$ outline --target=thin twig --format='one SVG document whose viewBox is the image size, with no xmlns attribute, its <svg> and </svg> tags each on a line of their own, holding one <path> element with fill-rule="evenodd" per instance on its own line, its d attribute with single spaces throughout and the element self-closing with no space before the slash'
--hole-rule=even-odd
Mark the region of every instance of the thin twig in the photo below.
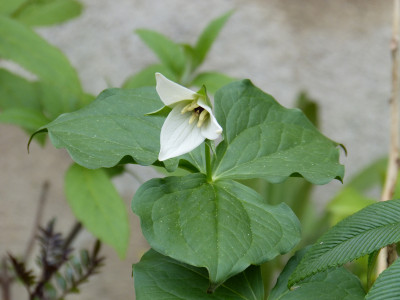
<svg viewBox="0 0 400 300">
<path fill-rule="evenodd" d="M 3 257 L 0 268 L 1 273 L 0 274 L 0 285 L 2 292 L 2 299 L 5 300 L 11 300 L 11 291 L 10 289 L 11 285 L 15 278 L 8 273 L 8 267 L 7 258 Z"/>
<path fill-rule="evenodd" d="M 394 0 L 393 19 L 393 30 L 391 44 L 392 68 L 392 87 L 390 103 L 391 118 L 390 131 L 390 145 L 388 167 L 384 186 L 380 201 L 385 201 L 389 200 L 393 197 L 398 175 L 399 169 L 399 124 L 398 107 L 399 89 L 398 70 L 399 64 L 398 57 L 399 19 L 400 0 Z M 382 249 L 378 257 L 377 274 L 378 275 L 388 267 L 397 257 L 394 244 Z"/>
<path fill-rule="evenodd" d="M 77 221 L 74 225 L 67 237 L 66 238 L 63 247 L 64 250 L 67 250 L 70 246 L 73 241 L 76 237 L 79 232 L 80 232 L 82 228 L 82 224 L 81 223 Z"/>
<path fill-rule="evenodd" d="M 43 209 L 46 202 L 49 188 L 50 185 L 48 181 L 45 181 L 42 186 L 41 192 L 34 222 L 31 235 L 24 254 L 24 262 L 27 262 L 32 252 L 36 238 L 37 232 L 39 227 L 42 220 L 43 213 Z"/>
</svg>

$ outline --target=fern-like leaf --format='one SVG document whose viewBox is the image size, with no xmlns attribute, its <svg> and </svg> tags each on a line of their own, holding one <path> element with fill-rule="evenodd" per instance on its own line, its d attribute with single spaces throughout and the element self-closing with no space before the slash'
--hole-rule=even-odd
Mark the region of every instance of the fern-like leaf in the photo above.
<svg viewBox="0 0 400 300">
<path fill-rule="evenodd" d="M 311 248 L 306 254 L 290 278 L 288 286 L 292 286 L 297 282 L 316 273 L 327 269 L 327 268 L 339 266 L 358 258 L 371 253 L 387 245 L 400 241 L 400 200 L 392 200 L 373 204 L 363 209 L 342 221 L 325 233 Z"/>
<path fill-rule="evenodd" d="M 383 272 L 381 274 L 377 279 L 367 295 L 365 299 L 368 300 L 395 300 L 399 299 L 400 291 L 400 286 L 399 282 L 400 274 L 400 260 L 398 259 L 387 269 Z"/>
</svg>

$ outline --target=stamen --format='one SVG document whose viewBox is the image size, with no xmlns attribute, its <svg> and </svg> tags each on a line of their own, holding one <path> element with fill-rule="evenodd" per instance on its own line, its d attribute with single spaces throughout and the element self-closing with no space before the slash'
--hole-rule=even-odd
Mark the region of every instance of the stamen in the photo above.
<svg viewBox="0 0 400 300">
<path fill-rule="evenodd" d="M 181 110 L 181 114 L 183 114 L 187 112 L 189 107 L 191 106 L 191 103 L 187 105 Z"/>
<path fill-rule="evenodd" d="M 197 101 L 195 100 L 193 101 L 187 105 L 181 110 L 181 114 L 183 114 L 187 112 L 193 111 L 194 109 L 198 107 Z"/>
<path fill-rule="evenodd" d="M 193 101 L 188 109 L 188 111 L 192 111 L 199 106 L 197 103 L 197 101 Z"/>
<path fill-rule="evenodd" d="M 199 120 L 201 121 L 204 121 L 206 118 L 208 114 L 208 111 L 204 110 L 202 111 L 201 112 L 199 116 Z"/>
<path fill-rule="evenodd" d="M 198 116 L 196 113 L 192 113 L 192 115 L 190 119 L 189 120 L 189 124 L 192 124 Z"/>
</svg>

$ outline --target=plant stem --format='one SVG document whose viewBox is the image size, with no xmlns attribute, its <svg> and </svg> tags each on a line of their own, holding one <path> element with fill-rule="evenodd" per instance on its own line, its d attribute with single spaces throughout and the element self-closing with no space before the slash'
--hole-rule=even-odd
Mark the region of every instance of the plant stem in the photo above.
<svg viewBox="0 0 400 300">
<path fill-rule="evenodd" d="M 42 186 L 41 192 L 35 218 L 33 227 L 32 228 L 32 232 L 24 254 L 24 262 L 27 262 L 32 252 L 33 248 L 36 238 L 37 231 L 39 227 L 42 220 L 43 210 L 45 204 L 47 199 L 47 196 L 49 188 L 49 182 L 45 181 Z"/>
<path fill-rule="evenodd" d="M 7 261 L 8 260 L 4 257 L 3 257 L 0 268 L 1 273 L 0 276 L 0 286 L 2 290 L 2 299 L 5 300 L 9 300 L 11 299 L 11 295 L 10 288 L 12 282 L 15 279 L 9 276 L 7 268 L 8 268 Z"/>
<path fill-rule="evenodd" d="M 211 156 L 210 152 L 211 152 L 210 146 L 206 143 L 205 144 L 205 150 L 206 168 L 207 182 L 212 182 L 212 178 L 211 161 Z"/>
<path fill-rule="evenodd" d="M 380 201 L 384 201 L 392 199 L 396 185 L 399 169 L 399 129 L 398 104 L 399 90 L 398 69 L 399 65 L 398 56 L 398 52 L 399 20 L 400 0 L 394 0 L 393 19 L 393 28 L 391 44 L 392 68 L 392 87 L 390 103 L 391 118 L 390 131 L 390 145 L 388 165 L 385 182 Z M 381 251 L 378 257 L 377 274 L 378 275 L 383 271 L 395 260 L 397 256 L 395 248 L 395 244 L 393 244 L 381 250 Z"/>
</svg>

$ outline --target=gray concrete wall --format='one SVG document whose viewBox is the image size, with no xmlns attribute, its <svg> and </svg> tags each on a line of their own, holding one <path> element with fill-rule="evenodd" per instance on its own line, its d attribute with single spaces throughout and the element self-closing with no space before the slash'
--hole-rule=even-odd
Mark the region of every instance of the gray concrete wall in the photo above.
<svg viewBox="0 0 400 300">
<path fill-rule="evenodd" d="M 347 147 L 348 157 L 344 159 L 347 179 L 373 159 L 386 154 L 388 147 L 388 101 L 390 94 L 390 63 L 389 46 L 391 31 L 391 1 L 355 0 L 303 0 L 231 0 L 210 1 L 160 0 L 82 0 L 86 8 L 79 18 L 59 26 L 39 29 L 40 34 L 63 51 L 77 69 L 85 90 L 95 94 L 110 86 L 120 86 L 127 77 L 157 60 L 132 31 L 137 28 L 150 28 L 161 32 L 180 42 L 194 42 L 198 34 L 210 20 L 233 8 L 235 12 L 212 49 L 203 70 L 218 70 L 238 78 L 249 78 L 259 87 L 272 95 L 285 106 L 292 106 L 297 93 L 304 89 L 320 104 L 323 133 Z M 45 209 L 45 217 L 58 216 L 60 227 L 72 225 L 72 216 L 63 196 L 63 173 L 70 163 L 68 155 L 62 150 L 55 150 L 49 145 L 44 149 L 34 146 L 28 156 L 25 149 L 27 138 L 21 131 L 11 126 L 0 125 L 0 196 L 2 207 L 0 211 L 0 254 L 6 250 L 18 252 L 29 234 L 41 184 L 45 180 L 51 180 L 49 203 Z M 135 230 L 127 259 L 121 262 L 112 250 L 105 246 L 108 258 L 104 272 L 83 288 L 83 295 L 70 299 L 133 299 L 133 285 L 131 277 L 131 263 L 137 261 L 146 248 L 146 244 Z M 127 208 L 137 185 L 132 178 L 125 176 L 116 182 L 126 200 Z M 326 202 L 341 185 L 336 181 L 326 186 L 318 187 L 314 198 L 317 203 Z M 85 246 L 90 240 L 90 235 L 84 234 L 79 243 Z M 131 213 L 132 228 L 138 228 L 138 221 Z M 149 177 L 155 174 L 144 174 Z"/>
</svg>

